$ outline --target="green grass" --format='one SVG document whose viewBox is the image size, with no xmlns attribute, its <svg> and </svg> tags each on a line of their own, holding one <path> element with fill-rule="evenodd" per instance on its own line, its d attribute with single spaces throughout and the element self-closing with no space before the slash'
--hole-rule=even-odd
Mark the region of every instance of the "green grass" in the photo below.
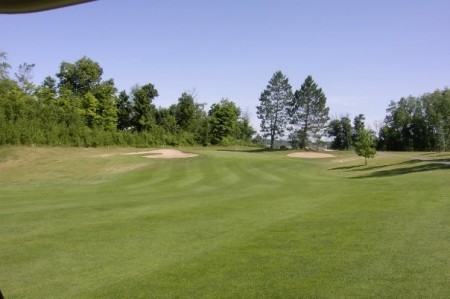
<svg viewBox="0 0 450 299">
<path fill-rule="evenodd" d="M 336 158 L 308 160 L 285 157 L 287 152 L 207 150 L 199 148 L 186 150 L 200 154 L 196 158 L 173 160 L 156 160 L 133 156 L 117 155 L 134 149 L 93 149 L 8 147 L 0 150 L 0 288 L 6 298 L 324 298 L 448 298 L 450 289 L 450 165 L 433 163 L 450 161 L 450 154 L 418 153 L 381 153 L 365 167 L 363 159 L 351 153 L 335 153 Z"/>
</svg>

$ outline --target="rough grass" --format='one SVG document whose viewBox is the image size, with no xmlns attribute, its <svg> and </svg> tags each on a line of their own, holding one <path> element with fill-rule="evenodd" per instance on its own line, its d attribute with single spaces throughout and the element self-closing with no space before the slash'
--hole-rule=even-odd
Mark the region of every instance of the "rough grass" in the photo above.
<svg viewBox="0 0 450 299">
<path fill-rule="evenodd" d="M 284 152 L 189 149 L 199 154 L 197 158 L 181 160 L 151 160 L 135 156 L 115 155 L 133 150 L 125 149 L 27 148 L 0 148 L 0 288 L 6 298 L 119 298 L 181 297 L 188 298 L 296 298 L 300 297 L 337 298 L 446 298 L 450 292 L 450 165 L 440 163 L 450 161 L 450 154 L 420 153 L 381 153 L 365 167 L 361 158 L 351 153 L 334 153 L 336 158 L 312 160 L 288 158 Z"/>
</svg>

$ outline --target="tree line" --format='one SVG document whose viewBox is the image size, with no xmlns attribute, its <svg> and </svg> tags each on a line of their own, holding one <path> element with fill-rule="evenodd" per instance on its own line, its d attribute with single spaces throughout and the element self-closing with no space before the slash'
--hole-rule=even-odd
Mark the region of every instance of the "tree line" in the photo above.
<svg viewBox="0 0 450 299">
<path fill-rule="evenodd" d="M 249 114 L 245 113 L 230 100 L 225 99 L 213 104 L 209 110 L 205 111 L 205 104 L 196 101 L 194 94 L 185 92 L 180 95 L 178 102 L 167 108 L 156 107 L 155 100 L 158 96 L 158 91 L 153 84 L 135 85 L 130 92 L 122 91 L 118 92 L 113 79 L 103 80 L 103 70 L 98 63 L 87 57 L 83 57 L 74 63 L 62 62 L 56 77 L 47 76 L 41 84 L 36 86 L 32 81 L 32 71 L 35 65 L 25 63 L 20 66 L 14 76 L 10 76 L 11 68 L 7 61 L 6 53 L 0 51 L 0 145 L 9 144 L 42 145 L 97 146 L 119 145 L 140 147 L 168 145 L 174 146 L 199 144 L 204 145 L 230 145 L 250 143 L 254 130 L 250 124 Z"/>
<path fill-rule="evenodd" d="M 387 110 L 387 114 L 382 125 L 379 129 L 379 133 L 377 145 L 380 150 L 405 151 L 444 151 L 450 149 L 449 141 L 450 139 L 450 88 L 442 89 L 416 97 L 411 96 L 403 98 L 396 102 L 392 101 Z"/>
<path fill-rule="evenodd" d="M 183 92 L 176 103 L 168 107 L 156 107 L 155 103 L 159 92 L 153 84 L 136 85 L 128 92 L 124 90 L 118 92 L 113 79 L 104 80 L 102 67 L 90 58 L 83 57 L 73 63 L 62 62 L 56 77 L 48 76 L 40 85 L 35 85 L 32 80 L 33 64 L 22 63 L 13 75 L 5 53 L 0 51 L 0 144 L 92 146 L 104 146 L 113 145 L 142 147 L 168 145 L 231 145 L 257 143 L 265 145 L 267 137 L 270 148 L 274 148 L 275 140 L 287 138 L 294 149 L 320 148 L 327 144 L 333 149 L 340 150 L 358 149 L 363 141 L 373 148 L 380 150 L 423 151 L 443 151 L 449 149 L 450 129 L 450 92 L 448 88 L 419 96 L 402 98 L 397 102 L 392 101 L 387 109 L 387 114 L 383 122 L 378 124 L 376 130 L 370 130 L 366 127 L 364 114 L 359 114 L 352 120 L 348 114 L 331 120 L 326 102 L 326 95 L 311 76 L 307 76 L 298 90 L 293 90 L 288 78 L 280 71 L 275 72 L 260 95 L 257 116 L 260 121 L 260 134 L 252 139 L 255 132 L 250 123 L 250 115 L 244 112 L 231 100 L 223 99 L 211 105 L 209 111 L 205 109 L 206 104 L 197 102 L 193 93 Z"/>
<path fill-rule="evenodd" d="M 447 88 L 439 90 L 416 97 L 411 96 L 401 98 L 398 102 L 392 101 L 387 109 L 387 114 L 383 122 L 377 124 L 377 129 L 369 131 L 375 142 L 377 150 L 388 151 L 444 151 L 449 150 L 450 130 L 450 90 Z M 341 150 L 346 150 L 355 145 L 359 138 L 358 135 L 359 130 L 365 126 L 364 122 L 365 118 L 362 113 L 354 118 L 353 123 L 353 127 L 349 115 L 343 116 L 339 118 L 331 120 L 328 126 L 328 136 L 332 138 L 331 148 Z"/>
<path fill-rule="evenodd" d="M 257 114 L 261 122 L 259 127 L 263 137 L 270 139 L 270 148 L 274 148 L 274 140 L 287 136 L 293 148 L 306 148 L 313 147 L 318 148 L 329 142 L 331 149 L 342 150 L 355 149 L 357 153 L 361 153 L 361 148 L 365 147 L 365 155 L 369 156 L 373 155 L 375 149 L 393 151 L 444 151 L 449 149 L 450 131 L 450 90 L 447 88 L 415 97 L 402 98 L 397 102 L 392 101 L 387 110 L 387 114 L 383 122 L 377 124 L 377 131 L 366 128 L 364 113 L 354 117 L 353 122 L 348 114 L 334 119 L 329 118 L 329 109 L 326 105 L 326 97 L 324 93 L 309 75 L 297 91 L 293 91 L 288 79 L 280 70 L 273 74 L 266 88 L 261 94 L 257 108 Z"/>
</svg>

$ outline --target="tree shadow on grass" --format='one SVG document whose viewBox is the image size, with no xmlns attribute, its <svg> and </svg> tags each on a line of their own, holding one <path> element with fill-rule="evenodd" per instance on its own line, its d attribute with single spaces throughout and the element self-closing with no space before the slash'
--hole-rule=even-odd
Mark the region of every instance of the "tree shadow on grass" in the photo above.
<svg viewBox="0 0 450 299">
<path fill-rule="evenodd" d="M 442 152 L 438 153 L 440 152 L 431 152 L 429 153 L 423 153 L 419 154 L 422 156 L 439 157 L 445 157 L 449 155 L 449 153 Z"/>
<path fill-rule="evenodd" d="M 434 163 L 440 163 L 444 164 L 446 163 L 450 163 L 450 158 L 444 158 L 442 159 L 419 159 L 419 161 Z"/>
<path fill-rule="evenodd" d="M 347 166 L 338 167 L 327 169 L 330 170 L 350 170 L 355 168 L 359 168 L 364 166 L 362 163 L 361 165 Z"/>
<path fill-rule="evenodd" d="M 433 162 L 425 164 L 409 167 L 405 167 L 386 170 L 382 170 L 359 176 L 353 177 L 350 179 L 361 179 L 365 178 L 384 177 L 388 177 L 407 174 L 437 170 L 441 170 L 446 169 L 450 170 L 450 165 L 440 163 Z M 417 162 L 423 162 L 418 160 Z"/>
<path fill-rule="evenodd" d="M 345 170 L 354 172 L 361 171 L 366 171 L 371 170 L 388 167 L 399 165 L 421 162 L 420 160 L 416 159 L 412 160 L 409 160 L 404 162 L 392 164 L 388 164 L 375 166 L 366 166 L 363 164 L 351 166 L 345 166 L 328 169 L 331 170 Z"/>
<path fill-rule="evenodd" d="M 349 170 L 354 172 L 359 171 L 368 171 L 383 168 L 396 166 L 403 165 L 408 165 L 416 163 L 423 162 L 423 161 L 416 159 L 412 159 L 414 160 L 410 160 L 398 163 L 381 165 L 377 166 L 371 166 L 357 169 Z"/>
</svg>

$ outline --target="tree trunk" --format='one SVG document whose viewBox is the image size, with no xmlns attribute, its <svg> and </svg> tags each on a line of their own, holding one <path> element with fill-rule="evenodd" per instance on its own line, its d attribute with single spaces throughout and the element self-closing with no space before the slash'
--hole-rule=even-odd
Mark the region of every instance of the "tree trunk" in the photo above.
<svg viewBox="0 0 450 299">
<path fill-rule="evenodd" d="M 270 149 L 273 149 L 274 145 L 274 134 L 271 134 L 270 138 L 271 136 L 270 145 Z"/>
<path fill-rule="evenodd" d="M 367 157 L 365 157 L 365 165 L 367 165 Z"/>
</svg>

